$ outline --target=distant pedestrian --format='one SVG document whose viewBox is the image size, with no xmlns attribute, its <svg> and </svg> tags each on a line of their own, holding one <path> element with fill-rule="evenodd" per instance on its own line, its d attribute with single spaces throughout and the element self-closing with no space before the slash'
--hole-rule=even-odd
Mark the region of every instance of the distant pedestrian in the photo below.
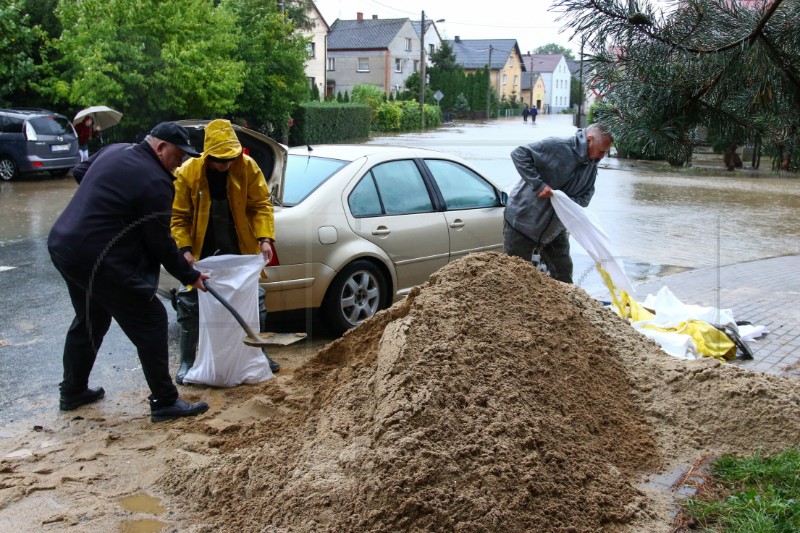
<svg viewBox="0 0 800 533">
<path fill-rule="evenodd" d="M 530 110 L 531 120 L 532 118 L 532 123 L 534 123 L 535 125 L 537 114 L 538 116 L 538 110 L 536 106 L 532 106 Z"/>
<path fill-rule="evenodd" d="M 94 119 L 90 116 L 86 116 L 84 120 L 74 126 L 78 137 L 79 151 L 82 162 L 87 160 L 89 156 L 89 149 L 88 144 L 91 139 L 96 139 L 100 136 L 98 128 L 94 124 Z"/>
<path fill-rule="evenodd" d="M 527 104 L 525 104 L 522 111 L 523 121 L 523 122 L 527 122 L 528 118 L 528 117 L 530 114 L 530 110 Z"/>
</svg>

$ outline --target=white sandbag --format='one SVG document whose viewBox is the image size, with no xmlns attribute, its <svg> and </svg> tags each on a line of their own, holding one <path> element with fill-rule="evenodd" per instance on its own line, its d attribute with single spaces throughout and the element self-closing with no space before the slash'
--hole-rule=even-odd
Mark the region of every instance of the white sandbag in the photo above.
<svg viewBox="0 0 800 533">
<path fill-rule="evenodd" d="M 609 275 L 618 289 L 627 292 L 630 296 L 635 296 L 635 291 L 626 274 L 623 266 L 614 250 L 609 238 L 593 214 L 570 199 L 563 191 L 553 190 L 551 201 L 558 217 L 575 240 L 582 246 L 595 262 L 600 264 Z"/>
<path fill-rule="evenodd" d="M 233 315 L 210 293 L 200 291 L 198 300 L 200 320 L 198 354 L 194 365 L 185 376 L 184 381 L 188 383 L 204 384 L 219 387 L 230 387 L 245 383 L 251 384 L 261 382 L 273 377 L 267 360 L 260 348 L 247 346 L 242 341 L 246 334 Z M 206 258 L 194 264 L 197 269 L 212 276 L 208 281 L 218 293 L 230 303 L 255 332 L 259 332 L 258 295 L 258 279 L 264 263 L 262 255 L 224 255 Z"/>
<path fill-rule="evenodd" d="M 684 304 L 664 285 L 659 290 L 656 295 L 648 294 L 643 304 L 644 307 L 655 311 L 655 318 L 653 323 L 658 326 L 668 328 L 689 320 L 697 320 L 719 326 L 728 326 L 738 331 L 732 310 L 728 309 L 719 309 L 712 307 Z"/>
</svg>

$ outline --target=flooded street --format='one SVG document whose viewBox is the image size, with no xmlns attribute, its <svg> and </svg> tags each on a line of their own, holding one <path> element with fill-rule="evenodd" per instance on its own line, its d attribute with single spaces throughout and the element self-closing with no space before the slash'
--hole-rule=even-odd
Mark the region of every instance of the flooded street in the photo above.
<svg viewBox="0 0 800 533">
<path fill-rule="evenodd" d="M 777 177 L 767 172 L 723 171 L 692 176 L 687 173 L 631 167 L 630 163 L 607 157 L 601 164 L 594 198 L 589 208 L 603 226 L 632 279 L 639 281 L 680 270 L 725 265 L 800 252 L 800 229 L 796 214 L 800 206 L 800 179 Z M 27 419 L 32 412 L 59 417 L 56 403 L 64 335 L 73 316 L 64 284 L 50 263 L 46 248 L 47 233 L 77 187 L 71 178 L 38 177 L 0 183 L 0 289 L 3 298 L 0 312 L 0 413 L 8 425 Z M 572 136 L 571 115 L 539 115 L 536 127 L 517 118 L 496 120 L 488 124 L 454 125 L 423 133 L 377 136 L 369 143 L 423 147 L 461 155 L 508 191 L 518 179 L 508 154 L 519 145 L 550 136 Z M 134 348 L 116 326 L 112 327 L 101 349 L 90 384 L 106 387 L 111 409 L 146 411 L 146 389 Z M 318 336 L 291 347 L 273 349 L 271 353 L 290 371 L 331 339 Z M 576 282 L 593 295 L 603 289 L 590 258 L 575 244 L 573 248 Z M 174 311 L 167 305 L 171 326 L 173 375 L 177 364 L 177 330 Z"/>
<path fill-rule="evenodd" d="M 795 177 L 782 178 L 768 172 L 726 171 L 720 165 L 718 174 L 705 170 L 700 176 L 648 168 L 631 170 L 631 162 L 607 157 L 600 164 L 594 197 L 588 209 L 595 215 L 610 238 L 630 277 L 636 281 L 681 270 L 731 264 L 783 255 L 800 253 L 800 226 L 797 215 L 800 204 L 800 180 Z M 371 143 L 423 147 L 457 154 L 473 163 L 488 176 L 509 191 L 519 179 L 508 154 L 518 146 L 551 136 L 568 136 L 573 134 L 572 117 L 565 115 L 542 115 L 534 126 L 519 118 L 501 119 L 487 124 L 447 127 L 434 132 L 377 137 Z M 576 282 L 592 294 L 603 287 L 590 257 L 573 242 Z M 762 164 L 768 167 L 770 162 L 765 157 Z"/>
</svg>

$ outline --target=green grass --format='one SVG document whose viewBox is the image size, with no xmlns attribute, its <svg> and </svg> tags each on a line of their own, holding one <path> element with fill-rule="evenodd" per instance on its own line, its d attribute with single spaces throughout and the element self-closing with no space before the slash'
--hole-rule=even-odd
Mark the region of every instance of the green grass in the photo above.
<svg viewBox="0 0 800 533">
<path fill-rule="evenodd" d="M 723 456 L 712 464 L 709 478 L 700 488 L 696 496 L 682 501 L 682 523 L 691 525 L 692 531 L 706 532 L 745 533 L 792 533 L 800 531 L 800 449 L 793 449 L 771 457 L 765 457 L 759 453 L 746 457 Z"/>
</svg>

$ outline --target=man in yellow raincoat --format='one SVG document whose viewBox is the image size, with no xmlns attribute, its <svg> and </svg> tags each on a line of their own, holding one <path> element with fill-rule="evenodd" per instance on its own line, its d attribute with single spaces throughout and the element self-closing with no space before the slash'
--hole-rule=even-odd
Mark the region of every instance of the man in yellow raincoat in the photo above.
<svg viewBox="0 0 800 533">
<path fill-rule="evenodd" d="M 188 160 L 175 171 L 175 194 L 171 224 L 172 236 L 189 263 L 214 255 L 235 254 L 262 254 L 266 264 L 272 259 L 275 234 L 273 209 L 265 177 L 255 160 L 243 153 L 242 147 L 229 121 L 218 119 L 208 123 L 205 129 L 204 151 L 200 157 Z M 177 296 L 177 319 L 180 326 L 180 366 L 175 381 L 181 385 L 186 374 L 194 364 L 199 336 L 199 310 L 196 290 L 181 290 Z M 263 288 L 259 287 L 259 307 L 262 332 L 266 316 Z M 272 371 L 277 372 L 281 367 L 264 351 Z"/>
</svg>

